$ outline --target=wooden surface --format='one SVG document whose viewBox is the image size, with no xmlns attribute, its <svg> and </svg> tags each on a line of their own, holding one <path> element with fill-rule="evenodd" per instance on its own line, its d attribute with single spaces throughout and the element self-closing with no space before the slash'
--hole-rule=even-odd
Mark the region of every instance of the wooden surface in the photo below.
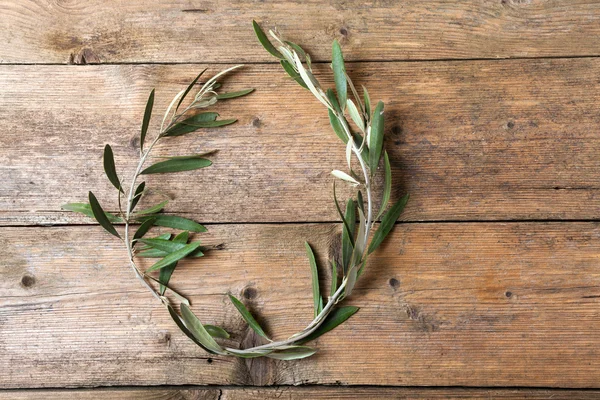
<svg viewBox="0 0 600 400">
<path fill-rule="evenodd" d="M 600 2 L 551 0 L 321 2 L 183 1 L 0 0 L 0 389 L 0 399 L 61 398 L 172 399 L 331 398 L 600 398 L 600 321 L 600 135 Z M 238 124 L 173 140 L 157 148 L 157 155 L 218 149 L 212 168 L 168 177 L 152 176 L 148 203 L 170 197 L 169 211 L 207 222 L 210 233 L 197 236 L 205 242 L 225 245 L 205 258 L 182 263 L 171 283 L 192 299 L 194 309 L 206 323 L 220 324 L 232 333 L 229 346 L 247 345 L 257 341 L 227 300 L 227 292 L 240 296 L 274 336 L 284 338 L 311 320 L 310 273 L 302 241 L 313 243 L 321 262 L 338 253 L 340 227 L 332 200 L 330 170 L 344 165 L 344 149 L 331 131 L 323 107 L 288 79 L 252 36 L 251 19 L 273 27 L 310 50 L 326 85 L 333 85 L 328 64 L 331 40 L 340 39 L 352 78 L 386 103 L 386 141 L 394 176 L 394 199 L 409 191 L 411 200 L 387 243 L 374 254 L 349 303 L 362 308 L 350 321 L 314 343 L 320 350 L 315 357 L 295 362 L 249 361 L 209 356 L 184 337 L 128 268 L 123 247 L 89 219 L 59 210 L 63 202 L 84 200 L 89 189 L 114 209 L 114 191 L 102 173 L 101 153 L 105 142 L 113 146 L 121 176 L 132 172 L 141 117 L 149 90 L 157 88 L 157 111 L 205 66 L 213 73 L 235 63 L 250 63 L 223 83 L 231 90 L 255 86 L 255 94 L 216 107 L 223 118 L 238 117 Z"/>
</svg>

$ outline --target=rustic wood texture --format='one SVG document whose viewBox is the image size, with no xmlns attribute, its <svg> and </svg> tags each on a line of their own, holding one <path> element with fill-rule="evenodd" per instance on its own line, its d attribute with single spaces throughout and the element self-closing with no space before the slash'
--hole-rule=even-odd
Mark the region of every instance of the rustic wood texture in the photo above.
<svg viewBox="0 0 600 400">
<path fill-rule="evenodd" d="M 600 60 L 596 58 L 579 59 L 401 63 L 352 63 L 348 69 L 358 84 L 367 84 L 372 96 L 386 101 L 386 143 L 394 170 L 394 197 L 409 192 L 412 198 L 401 219 L 409 221 L 470 220 L 596 219 L 600 213 L 598 181 L 600 174 L 598 126 L 600 122 Z M 129 176 L 135 167 L 141 115 L 150 89 L 157 86 L 156 110 L 164 110 L 171 97 L 204 66 L 198 65 L 158 66 L 4 66 L 0 68 L 0 135 L 0 225 L 87 223 L 91 221 L 59 209 L 62 203 L 84 200 L 91 189 L 108 208 L 116 207 L 116 192 L 103 174 L 101 159 L 104 142 L 113 145 L 120 175 Z M 230 88 L 257 87 L 254 95 L 216 105 L 223 118 L 236 116 L 238 124 L 173 139 L 157 149 L 157 155 L 181 154 L 218 148 L 211 169 L 172 176 L 152 176 L 147 180 L 156 191 L 149 201 L 160 201 L 165 195 L 173 199 L 168 211 L 186 214 L 205 222 L 294 222 L 338 220 L 332 200 L 330 171 L 344 165 L 344 148 L 329 126 L 326 109 L 307 92 L 286 78 L 279 66 L 250 66 L 224 83 Z M 328 66 L 320 65 L 327 86 L 332 83 Z M 160 117 L 153 119 L 154 128 L 160 121 Z"/>
<path fill-rule="evenodd" d="M 415 386 L 492 386 L 595 387 L 600 379 L 600 334 L 598 329 L 600 273 L 597 267 L 600 250 L 600 224 L 590 223 L 457 223 L 398 224 L 389 240 L 370 260 L 368 268 L 348 303 L 360 306 L 362 310 L 333 333 L 323 336 L 314 344 L 321 350 L 316 356 L 299 362 L 251 361 L 209 356 L 178 331 L 166 312 L 134 278 L 118 241 L 112 239 L 98 227 L 1 228 L 0 243 L 4 255 L 0 261 L 0 385 L 4 388 L 163 384 L 266 385 L 328 384 Z M 171 283 L 191 298 L 203 322 L 221 325 L 232 333 L 229 345 L 247 344 L 257 341 L 224 295 L 229 292 L 241 297 L 276 337 L 287 337 L 311 320 L 310 274 L 302 242 L 309 239 L 322 263 L 336 252 L 340 224 L 248 225 L 210 225 L 210 235 L 201 235 L 207 243 L 226 242 L 225 248 L 202 259 L 182 263 Z M 327 284 L 327 273 L 323 271 L 323 285 Z"/>
<path fill-rule="evenodd" d="M 358 387 L 290 387 L 268 388 L 245 388 L 223 387 L 206 389 L 190 388 L 153 388 L 139 389 L 135 388 L 60 390 L 15 390 L 0 392 L 0 400 L 22 400 L 39 399 L 42 395 L 45 400 L 61 400 L 73 396 L 78 399 L 85 400 L 103 398 L 118 400 L 270 400 L 278 399 L 295 400 L 318 399 L 346 399 L 350 400 L 359 399 L 476 399 L 550 399 L 556 400 L 599 399 L 600 391 L 566 390 L 507 389 L 422 388 Z"/>
<path fill-rule="evenodd" d="M 80 0 L 76 1 L 3 0 L 0 5 L 0 63 L 195 62 L 272 61 L 259 46 L 252 33 L 251 19 L 256 19 L 268 27 L 277 27 L 289 37 L 309 45 L 317 60 L 329 59 L 331 41 L 335 38 L 342 40 L 349 60 L 399 60 L 522 57 L 586 56 L 600 54 L 600 42 L 593 39 L 600 34 L 600 5 L 594 1 L 585 0 L 567 1 L 496 0 L 456 2 L 440 1 L 366 2 L 358 0 L 265 2 L 220 0 L 200 1 L 191 0 L 157 1 Z"/>
</svg>

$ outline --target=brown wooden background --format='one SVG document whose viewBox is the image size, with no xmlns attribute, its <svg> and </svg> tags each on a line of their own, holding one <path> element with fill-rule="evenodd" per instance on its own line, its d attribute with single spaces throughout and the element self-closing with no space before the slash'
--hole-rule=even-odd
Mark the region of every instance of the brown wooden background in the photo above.
<svg viewBox="0 0 600 400">
<path fill-rule="evenodd" d="M 0 379 L 0 399 L 68 398 L 166 399 L 319 398 L 569 398 L 600 397 L 600 344 L 600 2 L 583 0 L 377 1 L 234 1 L 0 0 Z M 157 149 L 161 154 L 219 149 L 212 168 L 170 177 L 152 177 L 151 184 L 173 198 L 169 210 L 207 223 L 211 233 L 200 238 L 226 247 L 203 259 L 182 264 L 171 282 L 190 298 L 204 322 L 222 325 L 233 333 L 230 345 L 247 345 L 255 339 L 226 298 L 227 291 L 239 295 L 277 337 L 287 336 L 311 320 L 310 274 L 302 243 L 308 238 L 323 261 L 336 249 L 340 227 L 332 201 L 330 170 L 344 165 L 344 149 L 329 128 L 326 112 L 310 95 L 288 79 L 253 37 L 251 19 L 278 29 L 310 51 L 331 84 L 327 63 L 333 38 L 341 41 L 352 78 L 386 103 L 386 142 L 395 176 L 394 198 L 409 191 L 412 199 L 388 241 L 374 256 L 349 303 L 363 307 L 353 319 L 315 343 L 322 350 L 313 358 L 296 362 L 210 357 L 181 334 L 169 317 L 132 275 L 121 245 L 90 220 L 60 210 L 61 203 L 84 200 L 92 188 L 103 203 L 113 202 L 113 189 L 102 173 L 101 156 L 104 143 L 113 145 L 120 173 L 131 174 L 144 104 L 151 88 L 157 87 L 157 111 L 205 66 L 213 73 L 237 62 L 248 66 L 225 82 L 228 88 L 256 87 L 255 94 L 218 106 L 222 117 L 238 116 L 238 124 L 174 140 Z"/>
</svg>

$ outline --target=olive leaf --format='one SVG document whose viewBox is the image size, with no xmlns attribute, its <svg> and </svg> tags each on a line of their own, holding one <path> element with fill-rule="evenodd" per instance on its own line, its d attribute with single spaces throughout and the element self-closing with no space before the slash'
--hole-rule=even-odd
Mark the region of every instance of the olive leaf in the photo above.
<svg viewBox="0 0 600 400">
<path fill-rule="evenodd" d="M 136 241 L 140 239 L 151 229 L 154 224 L 155 220 L 154 218 L 149 218 L 142 223 L 135 233 L 133 237 L 133 242 L 132 246 L 135 246 Z"/>
<path fill-rule="evenodd" d="M 163 296 L 172 275 L 174 271 L 177 266 L 177 261 L 165 267 L 160 269 L 159 274 L 160 287 L 159 288 L 159 293 Z M 189 231 L 183 231 L 174 238 L 172 242 L 185 245 L 189 238 Z"/>
<path fill-rule="evenodd" d="M 141 129 L 140 140 L 140 151 L 143 152 L 143 148 L 149 124 L 151 117 L 154 101 L 155 89 L 153 89 L 150 94 L 146 105 Z"/>
<path fill-rule="evenodd" d="M 336 308 L 327 316 L 322 324 L 313 332 L 309 335 L 297 343 L 301 343 L 300 344 L 309 342 L 316 339 L 326 333 L 332 330 L 348 319 L 357 312 L 359 311 L 359 308 L 354 306 L 342 306 L 337 308 Z"/>
<path fill-rule="evenodd" d="M 312 282 L 312 286 L 314 305 L 314 313 L 315 319 L 319 314 L 322 307 L 322 298 L 320 294 L 318 270 L 314 253 L 310 245 L 305 241 L 305 246 L 307 255 L 311 269 Z"/>
<path fill-rule="evenodd" d="M 68 203 L 62 205 L 61 208 L 67 211 L 75 212 L 83 214 L 89 217 L 94 218 L 93 212 L 89 203 Z M 105 215 L 109 222 L 114 223 L 123 222 L 122 219 L 111 213 L 105 212 Z"/>
<path fill-rule="evenodd" d="M 344 180 L 353 184 L 354 185 L 359 185 L 360 183 L 355 179 L 351 176 L 344 172 L 339 170 L 332 170 L 332 175 L 340 179 Z"/>
<path fill-rule="evenodd" d="M 347 222 L 342 231 L 342 265 L 344 273 L 348 272 L 354 249 L 354 239 L 356 222 L 356 218 L 355 209 L 356 209 L 355 202 L 350 198 L 347 203 L 345 216 L 344 219 Z"/>
<path fill-rule="evenodd" d="M 305 346 L 288 346 L 281 349 L 282 350 L 273 351 L 265 355 L 266 357 L 279 360 L 293 360 L 305 358 L 311 356 L 317 352 L 317 350 L 313 348 Z"/>
<path fill-rule="evenodd" d="M 364 132 L 365 128 L 363 120 L 359 111 L 354 103 L 351 99 L 348 99 L 347 102 L 348 113 L 353 121 L 360 130 Z"/>
<path fill-rule="evenodd" d="M 142 210 L 137 212 L 138 215 L 151 214 L 157 213 L 161 211 L 168 203 L 168 200 L 166 200 L 162 202 L 153 206 Z"/>
<path fill-rule="evenodd" d="M 183 320 L 185 325 L 196 339 L 199 342 L 204 346 L 207 351 L 216 354 L 225 354 L 224 350 L 220 346 L 207 331 L 199 320 L 186 304 L 181 304 L 181 309 Z"/>
<path fill-rule="evenodd" d="M 206 325 L 203 325 L 206 331 L 214 338 L 218 338 L 229 339 L 230 335 L 227 331 L 220 327 L 208 324 L 204 324 Z"/>
<path fill-rule="evenodd" d="M 139 241 L 150 246 L 152 249 L 160 251 L 159 252 L 156 257 L 165 257 L 171 253 L 175 252 L 184 248 L 187 241 L 182 242 L 182 238 L 181 234 L 175 237 L 180 239 L 178 240 L 173 239 L 173 241 L 161 239 L 159 238 L 141 239 Z M 200 247 L 186 256 L 192 258 L 202 257 L 203 255 L 202 249 Z M 181 232 L 186 233 L 187 231 Z M 139 255 L 142 256 L 142 253 Z"/>
<path fill-rule="evenodd" d="M 240 313 L 243 318 L 254 331 L 260 336 L 270 341 L 269 337 L 266 334 L 262 328 L 256 320 L 242 302 L 235 297 L 229 293 L 229 298 L 233 304 Z"/>
<path fill-rule="evenodd" d="M 369 160 L 369 165 L 372 172 L 376 171 L 381 155 L 383 145 L 384 129 L 384 118 L 383 113 L 384 106 L 383 102 L 379 101 L 373 113 L 369 144 L 369 149 L 370 153 Z"/>
<path fill-rule="evenodd" d="M 253 92 L 255 88 L 248 88 L 250 89 L 246 89 L 238 91 L 225 93 L 218 94 L 216 97 L 217 100 L 220 100 L 231 99 L 244 96 L 249 94 Z"/>
<path fill-rule="evenodd" d="M 168 312 L 181 331 L 193 341 L 193 342 L 206 351 L 214 354 L 214 352 L 212 351 L 201 342 L 195 336 L 187 327 L 180 316 L 175 311 L 171 305 L 167 305 Z"/>
<path fill-rule="evenodd" d="M 119 238 L 120 236 L 113 225 L 111 224 L 104 211 L 97 200 L 93 193 L 90 190 L 89 195 L 89 203 L 94 217 L 98 222 L 106 231 Z"/>
<path fill-rule="evenodd" d="M 185 230 L 198 233 L 207 232 L 207 229 L 202 225 L 192 220 L 182 217 L 178 216 L 161 214 L 156 215 L 136 217 L 136 219 L 144 221 L 147 218 L 155 218 L 155 225 L 157 226 L 168 227 L 176 229 Z"/>
<path fill-rule="evenodd" d="M 141 198 L 143 193 L 144 193 L 145 187 L 145 181 L 142 181 L 138 186 L 135 191 L 134 197 L 133 198 L 131 202 L 129 212 L 133 211 L 136 206 Z"/>
<path fill-rule="evenodd" d="M 390 198 L 391 192 L 391 167 L 387 151 L 384 151 L 384 158 L 385 174 L 384 189 L 383 193 L 382 200 L 379 212 L 376 218 L 377 220 L 381 216 L 386 209 Z"/>
<path fill-rule="evenodd" d="M 109 180 L 119 191 L 123 192 L 119 179 L 116 172 L 113 152 L 111 146 L 106 143 L 104 150 L 103 160 L 104 168 L 106 174 Z"/>
<path fill-rule="evenodd" d="M 370 254 L 377 249 L 382 242 L 389 233 L 402 212 L 409 198 L 408 193 L 395 203 L 383 217 L 381 223 L 379 227 L 375 233 L 371 242 L 368 249 L 368 254 Z"/>
<path fill-rule="evenodd" d="M 196 250 L 200 246 L 200 242 L 192 242 L 192 243 L 185 245 L 181 248 L 169 254 L 146 270 L 146 272 L 154 271 L 165 267 L 185 257 Z"/>
<path fill-rule="evenodd" d="M 291 63 L 286 60 L 281 59 L 280 63 L 287 74 L 299 84 L 303 87 L 308 90 L 308 87 L 304 82 L 301 77 L 299 73 L 297 73 Z"/>
<path fill-rule="evenodd" d="M 253 25 L 255 33 L 259 41 L 265 49 L 272 55 L 277 58 L 282 59 L 284 58 L 280 52 L 276 49 L 270 41 L 267 36 L 257 22 L 253 20 Z"/>
<path fill-rule="evenodd" d="M 193 170 L 207 167 L 213 164 L 210 160 L 202 158 L 185 158 L 183 159 L 171 159 L 164 161 L 156 163 L 142 171 L 141 174 L 146 174 L 169 173 Z"/>
<path fill-rule="evenodd" d="M 196 77 L 188 86 L 179 99 L 179 101 L 175 109 L 175 111 L 177 111 L 181 105 L 187 95 L 191 90 L 197 82 L 199 78 L 203 75 L 206 70 L 205 68 L 204 70 L 199 73 Z"/>
<path fill-rule="evenodd" d="M 334 77 L 338 100 L 341 107 L 345 107 L 347 102 L 347 88 L 346 73 L 344 61 L 342 52 L 338 41 L 334 39 L 332 47 L 332 66 L 334 74 Z"/>
<path fill-rule="evenodd" d="M 337 265 L 334 258 L 330 261 L 331 271 L 332 271 L 331 276 L 331 280 L 330 297 L 333 297 L 336 291 L 337 291 L 338 285 Z"/>
</svg>

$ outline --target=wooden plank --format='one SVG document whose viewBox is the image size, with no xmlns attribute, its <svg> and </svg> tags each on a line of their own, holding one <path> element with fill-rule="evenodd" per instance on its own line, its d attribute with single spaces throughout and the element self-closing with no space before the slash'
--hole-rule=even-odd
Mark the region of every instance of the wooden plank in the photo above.
<svg viewBox="0 0 600 400">
<path fill-rule="evenodd" d="M 132 275 L 120 244 L 96 227 L 1 228 L 0 232 L 0 276 L 0 383 L 3 388 L 123 385 L 250 385 L 336 384 L 408 386 L 482 386 L 597 387 L 600 380 L 599 329 L 600 273 L 597 266 L 600 253 L 600 224 L 591 223 L 443 223 L 398 225 L 387 243 L 371 258 L 366 272 L 348 303 L 362 307 L 358 314 L 331 334 L 323 336 L 314 345 L 321 349 L 315 357 L 297 362 L 265 360 L 245 361 L 206 355 L 175 328 L 168 315 Z M 201 259 L 183 263 L 174 276 L 172 284 L 192 299 L 194 309 L 205 322 L 221 325 L 233 334 L 228 345 L 255 343 L 255 339 L 224 295 L 231 292 L 243 299 L 276 338 L 286 338 L 311 320 L 310 274 L 302 242 L 308 238 L 322 263 L 337 251 L 339 224 L 237 225 L 210 225 L 210 235 L 201 235 L 206 243 L 225 242 L 225 248 Z M 327 273 L 323 271 L 323 285 L 327 284 Z"/>
<path fill-rule="evenodd" d="M 438 220 L 594 219 L 600 215 L 600 199 L 598 195 L 599 160 L 600 59 L 584 59 L 403 63 L 355 63 L 348 68 L 358 84 L 366 84 L 374 98 L 382 98 L 387 104 L 386 136 L 395 180 L 394 198 L 408 191 L 412 198 L 402 218 L 409 221 Z M 0 71 L 0 165 L 0 223 L 4 225 L 51 224 L 91 222 L 59 210 L 64 202 L 84 200 L 91 188 L 108 209 L 116 207 L 115 190 L 103 175 L 101 157 L 105 142 L 113 145 L 120 175 L 129 176 L 134 168 L 141 117 L 150 88 L 157 87 L 157 110 L 163 110 L 173 95 L 203 67 L 198 65 L 156 66 L 3 66 Z M 156 201 L 171 197 L 170 211 L 183 213 L 206 222 L 240 222 L 337 221 L 331 193 L 332 178 L 328 172 L 345 164 L 344 147 L 330 129 L 326 111 L 308 92 L 286 79 L 280 68 L 273 66 L 249 66 L 225 84 L 230 89 L 257 87 L 255 94 L 217 106 L 223 118 L 238 116 L 239 122 L 232 126 L 175 139 L 159 147 L 157 155 L 177 155 L 219 148 L 211 168 L 175 176 L 153 176 L 147 181 L 158 190 L 149 200 Z M 318 65 L 319 71 L 330 77 L 327 65 Z M 156 128 L 160 117 L 152 121 Z"/>
<path fill-rule="evenodd" d="M 546 399 L 550 398 L 556 400 L 596 399 L 600 397 L 600 391 L 574 390 L 504 389 L 431 388 L 354 387 L 289 387 L 267 388 L 243 388 L 225 387 L 208 389 L 188 388 L 113 388 L 66 390 L 20 390 L 0 391 L 0 399 L 21 400 L 38 399 L 42 397 L 48 400 L 60 400 L 72 396 L 82 400 L 105 398 L 117 400 L 245 400 L 253 399 L 268 400 L 284 398 L 290 400 L 319 399 L 461 399 Z"/>
<path fill-rule="evenodd" d="M 458 3 L 442 1 L 367 2 L 357 0 L 311 1 L 277 3 L 270 2 L 209 0 L 200 2 L 187 0 L 134 2 L 83 0 L 66 4 L 36 0 L 5 0 L 0 3 L 0 43 L 0 63 L 191 62 L 251 62 L 273 61 L 259 46 L 252 32 L 251 20 L 256 19 L 268 27 L 276 27 L 291 39 L 309 47 L 317 60 L 329 60 L 331 44 L 334 37 L 343 42 L 349 60 L 389 60 L 583 56 L 600 54 L 600 42 L 590 39 L 600 35 L 600 4 L 587 0 L 526 1 L 508 0 L 467 1 Z"/>
</svg>

